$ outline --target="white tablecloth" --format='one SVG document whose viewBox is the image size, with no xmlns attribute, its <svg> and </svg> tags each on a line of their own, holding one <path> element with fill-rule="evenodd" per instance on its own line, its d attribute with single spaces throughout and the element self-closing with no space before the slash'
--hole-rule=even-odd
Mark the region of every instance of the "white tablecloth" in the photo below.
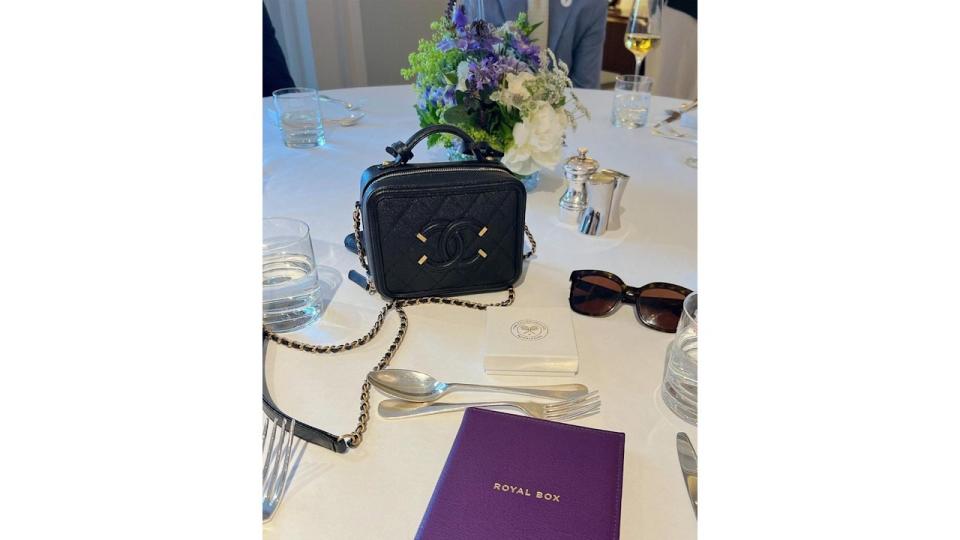
<svg viewBox="0 0 960 540">
<path fill-rule="evenodd" d="M 697 445 L 696 429 L 673 416 L 658 398 L 665 350 L 672 336 L 640 326 L 630 305 L 608 318 L 573 317 L 580 356 L 580 372 L 575 378 L 487 377 L 481 369 L 485 312 L 449 306 L 409 307 L 410 331 L 390 366 L 420 370 L 447 381 L 504 384 L 553 384 L 575 380 L 601 392 L 601 413 L 574 423 L 626 433 L 621 534 L 624 539 L 695 539 L 696 523 L 682 479 L 675 448 L 675 433 L 685 430 Z M 557 224 L 558 200 L 563 190 L 561 167 L 543 174 L 540 186 L 527 199 L 527 222 L 538 243 L 538 254 L 530 261 L 517 288 L 516 307 L 567 307 L 570 272 L 575 269 L 600 269 L 613 272 L 634 286 L 662 280 L 697 289 L 696 171 L 682 162 L 697 153 L 695 144 L 652 136 L 647 129 L 625 131 L 610 126 L 611 92 L 581 89 L 578 93 L 593 115 L 568 136 L 568 156 L 584 145 L 600 164 L 632 176 L 623 200 L 623 228 L 600 237 L 588 237 Z M 367 332 L 383 302 L 346 279 L 347 270 L 360 268 L 356 256 L 346 251 L 341 242 L 352 227 L 351 215 L 362 170 L 387 158 L 384 147 L 418 129 L 410 86 L 339 89 L 324 93 L 352 101 L 364 100 L 367 117 L 351 128 L 327 124 L 327 146 L 302 151 L 284 147 L 265 99 L 264 120 L 264 217 L 285 216 L 307 221 L 312 231 L 318 263 L 337 268 L 344 278 L 322 322 L 291 337 L 316 342 L 345 342 Z M 375 411 L 383 396 L 373 390 L 369 428 L 361 447 L 341 455 L 308 444 L 284 504 L 264 532 L 265 539 L 295 538 L 406 539 L 414 536 L 461 420 L 460 412 L 391 421 L 380 419 Z M 353 431 L 359 412 L 359 386 L 392 340 L 398 324 L 395 313 L 377 338 L 359 350 L 332 355 L 315 355 L 271 345 L 267 358 L 267 380 L 276 401 L 285 412 L 336 434 Z M 679 105 L 678 99 L 654 98 L 651 119 L 661 118 L 663 109 Z M 442 152 L 417 147 L 415 161 L 442 160 Z M 324 104 L 327 117 L 343 116 L 340 106 Z M 504 297 L 499 293 L 474 297 L 486 302 Z"/>
</svg>

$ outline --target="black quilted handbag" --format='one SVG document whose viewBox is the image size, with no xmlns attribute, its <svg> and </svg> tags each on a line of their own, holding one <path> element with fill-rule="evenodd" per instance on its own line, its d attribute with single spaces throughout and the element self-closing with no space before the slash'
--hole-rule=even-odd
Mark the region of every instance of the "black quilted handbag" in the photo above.
<svg viewBox="0 0 960 540">
<path fill-rule="evenodd" d="M 407 299 L 509 290 L 521 276 L 523 260 L 533 254 L 536 245 L 525 224 L 526 191 L 521 181 L 497 160 L 503 155 L 483 142 L 475 142 L 462 130 L 450 125 L 434 125 L 420 130 L 404 142 L 396 142 L 385 149 L 394 158 L 364 170 L 361 179 L 361 196 L 354 213 L 354 239 L 367 279 L 352 271 L 351 279 L 390 298 Z M 451 134 L 461 139 L 463 153 L 476 159 L 462 162 L 408 163 L 413 157 L 413 148 L 426 137 L 438 133 Z M 523 253 L 525 233 L 530 240 L 531 252 Z"/>
</svg>

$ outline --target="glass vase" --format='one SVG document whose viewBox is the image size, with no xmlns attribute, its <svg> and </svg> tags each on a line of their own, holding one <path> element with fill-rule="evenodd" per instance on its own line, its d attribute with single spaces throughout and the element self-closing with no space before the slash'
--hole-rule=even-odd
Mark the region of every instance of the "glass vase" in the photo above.
<svg viewBox="0 0 960 540">
<path fill-rule="evenodd" d="M 538 186 L 540 179 L 540 169 L 528 175 L 514 175 L 521 180 L 527 192 L 531 192 Z M 447 156 L 449 161 L 454 162 L 470 161 L 475 160 L 473 156 L 462 153 L 456 146 L 447 148 Z"/>
</svg>

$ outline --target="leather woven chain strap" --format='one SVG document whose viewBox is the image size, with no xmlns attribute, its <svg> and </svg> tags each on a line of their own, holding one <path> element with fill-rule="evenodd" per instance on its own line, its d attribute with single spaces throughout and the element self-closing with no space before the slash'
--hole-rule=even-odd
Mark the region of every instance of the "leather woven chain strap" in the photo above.
<svg viewBox="0 0 960 540">
<path fill-rule="evenodd" d="M 389 311 L 395 310 L 400 318 L 400 326 L 393 341 L 378 363 L 373 367 L 373 371 L 378 371 L 387 367 L 398 349 L 406 333 L 408 326 L 407 316 L 399 302 L 390 302 L 382 308 L 371 330 L 363 336 L 348 343 L 336 345 L 315 345 L 294 341 L 264 329 L 264 334 L 276 343 L 303 351 L 320 354 L 329 354 L 352 350 L 366 343 L 378 334 Z M 350 448 L 356 448 L 361 444 L 369 418 L 369 392 L 372 385 L 365 379 L 361 387 L 361 398 L 360 413 L 355 431 L 339 436 L 339 440 L 344 441 Z"/>
<path fill-rule="evenodd" d="M 388 367 L 408 329 L 408 319 L 403 307 L 424 304 L 435 304 L 454 305 L 483 311 L 489 307 L 507 307 L 515 301 L 515 290 L 510 286 L 507 299 L 493 303 L 483 303 L 446 297 L 424 297 L 413 299 L 392 300 L 382 308 L 371 330 L 363 336 L 347 343 L 335 345 L 315 345 L 295 341 L 264 329 L 264 335 L 276 343 L 299 350 L 319 354 L 329 354 L 352 350 L 367 343 L 378 334 L 389 311 L 395 310 L 400 318 L 400 326 L 393 341 L 378 363 L 371 370 L 378 371 Z M 371 384 L 365 378 L 361 387 L 360 402 L 360 413 L 355 431 L 339 436 L 351 448 L 357 448 L 362 442 L 370 416 L 370 394 Z M 360 205 L 357 201 L 354 213 L 354 233 L 360 262 L 368 276 L 368 291 L 372 294 L 376 293 L 360 237 Z M 536 243 L 526 225 L 524 231 L 531 245 L 531 250 L 523 255 L 524 260 L 530 257 L 536 252 Z"/>
</svg>

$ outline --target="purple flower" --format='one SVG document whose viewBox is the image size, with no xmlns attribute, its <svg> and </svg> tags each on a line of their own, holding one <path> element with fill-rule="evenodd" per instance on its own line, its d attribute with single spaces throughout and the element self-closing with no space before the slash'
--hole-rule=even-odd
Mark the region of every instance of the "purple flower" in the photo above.
<svg viewBox="0 0 960 540">
<path fill-rule="evenodd" d="M 527 70 L 526 64 L 514 58 L 505 56 L 501 57 L 487 56 L 478 61 L 470 61 L 469 66 L 469 72 L 466 79 L 467 86 L 470 90 L 478 92 L 496 89 L 507 73 L 516 73 Z"/>
<path fill-rule="evenodd" d="M 497 62 L 499 66 L 499 70 L 502 75 L 509 73 L 517 73 L 527 70 L 527 64 L 511 56 L 503 56 L 498 59 Z"/>
<path fill-rule="evenodd" d="M 470 62 L 470 73 L 467 78 L 468 86 L 480 91 L 493 88 L 498 84 L 500 72 L 495 58 L 487 57 L 478 62 Z"/>
<path fill-rule="evenodd" d="M 536 69 L 540 68 L 540 47 L 529 40 L 529 38 L 518 33 L 513 36 L 510 45 L 516 52 L 519 58 Z"/>
<path fill-rule="evenodd" d="M 495 33 L 496 27 L 485 21 L 479 20 L 468 24 L 464 12 L 460 9 L 454 19 L 455 25 L 455 35 L 451 37 L 446 37 L 438 41 L 437 46 L 439 50 L 444 51 L 456 48 L 465 52 L 487 52 L 492 54 L 496 45 L 503 41 Z"/>
<path fill-rule="evenodd" d="M 441 98 L 444 105 L 449 106 L 456 105 L 455 92 L 455 86 L 449 84 L 442 92 Z"/>
<path fill-rule="evenodd" d="M 423 92 L 418 101 L 419 108 L 426 108 L 428 104 L 432 104 L 436 106 L 451 106 L 456 104 L 455 95 L 455 87 L 451 85 L 441 87 L 425 87 Z"/>
<path fill-rule="evenodd" d="M 492 53 L 495 45 L 502 42 L 501 38 L 494 34 L 496 28 L 491 24 L 482 20 L 477 20 L 470 24 L 466 31 L 466 35 L 470 43 L 467 50 L 487 51 Z"/>
<path fill-rule="evenodd" d="M 457 9 L 455 11 L 453 17 L 453 22 L 458 31 L 463 30 L 468 22 L 467 17 L 464 6 L 462 5 Z"/>
<path fill-rule="evenodd" d="M 437 46 L 438 50 L 445 52 L 457 46 L 453 39 L 449 38 L 444 38 L 437 42 Z"/>
</svg>

